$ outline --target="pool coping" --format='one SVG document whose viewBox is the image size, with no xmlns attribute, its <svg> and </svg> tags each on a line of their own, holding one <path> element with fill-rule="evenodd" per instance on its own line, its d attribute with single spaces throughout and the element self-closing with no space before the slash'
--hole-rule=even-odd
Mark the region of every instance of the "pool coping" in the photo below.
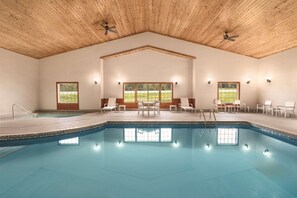
<svg viewBox="0 0 297 198">
<path fill-rule="evenodd" d="M 247 121 L 209 121 L 206 123 L 202 121 L 103 121 L 99 123 L 86 126 L 63 129 L 59 130 L 36 133 L 13 134 L 13 135 L 0 135 L 0 142 L 5 141 L 24 140 L 42 138 L 53 137 L 58 136 L 69 135 L 78 133 L 82 133 L 96 128 L 101 128 L 106 126 L 110 124 L 116 125 L 116 124 L 120 125 L 127 124 L 140 124 L 142 125 L 147 124 L 151 125 L 156 124 L 170 124 L 179 125 L 189 124 L 194 125 L 192 124 L 205 125 L 207 129 L 207 127 L 212 127 L 217 125 L 236 124 L 244 124 L 260 129 L 259 133 L 260 132 L 269 136 L 276 137 L 281 137 L 277 139 L 292 141 L 297 141 L 297 135 L 288 132 L 273 128 Z"/>
</svg>

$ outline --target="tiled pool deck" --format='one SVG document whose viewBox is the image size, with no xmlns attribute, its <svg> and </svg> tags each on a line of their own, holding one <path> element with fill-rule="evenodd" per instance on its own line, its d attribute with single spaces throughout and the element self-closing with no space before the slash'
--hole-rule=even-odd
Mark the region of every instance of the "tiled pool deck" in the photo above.
<svg viewBox="0 0 297 198">
<path fill-rule="evenodd" d="M 32 118 L 9 120 L 4 120 L 0 121 L 0 140 L 27 137 L 46 136 L 54 134 L 77 132 L 81 128 L 90 128 L 102 125 L 108 121 L 123 122 L 121 121 L 144 122 L 200 122 L 204 123 L 204 120 L 199 118 L 199 113 L 181 112 L 177 112 L 161 111 L 160 115 L 154 115 L 152 112 L 149 117 L 147 114 L 141 115 L 143 114 L 138 115 L 137 111 L 128 111 L 124 112 L 107 112 L 102 114 L 98 113 L 90 113 L 79 116 L 62 118 Z M 253 113 L 225 113 L 221 112 L 216 114 L 217 122 L 246 122 L 277 130 L 293 136 L 297 137 L 297 118 L 292 118 L 276 117 Z M 205 113 L 207 120 L 209 116 L 209 113 Z M 212 117 L 211 121 L 213 121 Z"/>
</svg>

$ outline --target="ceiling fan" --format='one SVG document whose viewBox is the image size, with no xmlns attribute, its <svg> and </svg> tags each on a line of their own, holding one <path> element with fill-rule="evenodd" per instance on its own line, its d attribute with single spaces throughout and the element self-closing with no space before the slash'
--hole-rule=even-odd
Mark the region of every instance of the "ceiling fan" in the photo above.
<svg viewBox="0 0 297 198">
<path fill-rule="evenodd" d="M 108 22 L 104 22 L 103 24 L 99 24 L 104 28 L 102 29 L 106 32 L 103 34 L 107 35 L 108 33 L 109 32 L 118 33 L 115 26 L 110 26 L 109 27 Z"/>
<path fill-rule="evenodd" d="M 225 35 L 224 33 L 223 38 L 224 40 L 235 41 L 235 38 L 240 37 L 237 35 L 232 36 L 228 34 L 228 31 L 225 31 Z"/>
</svg>

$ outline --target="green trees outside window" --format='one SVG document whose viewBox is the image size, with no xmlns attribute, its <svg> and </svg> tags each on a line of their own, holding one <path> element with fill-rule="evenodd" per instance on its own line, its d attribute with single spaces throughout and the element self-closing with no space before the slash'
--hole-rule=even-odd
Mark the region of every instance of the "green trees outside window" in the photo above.
<svg viewBox="0 0 297 198">
<path fill-rule="evenodd" d="M 135 103 L 138 101 L 156 101 L 158 100 L 162 102 L 160 103 L 168 103 L 172 102 L 172 83 L 124 83 L 124 102 L 127 103 Z"/>
<path fill-rule="evenodd" d="M 58 103 L 78 103 L 78 83 L 59 83 L 57 84 L 58 96 Z"/>
<path fill-rule="evenodd" d="M 218 85 L 218 99 L 221 100 L 222 103 L 234 103 L 235 100 L 239 99 L 240 93 L 240 83 L 238 82 L 219 82 Z"/>
</svg>

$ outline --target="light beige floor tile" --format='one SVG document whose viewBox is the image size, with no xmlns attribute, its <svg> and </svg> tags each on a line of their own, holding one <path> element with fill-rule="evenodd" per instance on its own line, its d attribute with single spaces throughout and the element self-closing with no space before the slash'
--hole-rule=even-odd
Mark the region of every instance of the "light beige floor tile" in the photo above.
<svg viewBox="0 0 297 198">
<path fill-rule="evenodd" d="M 204 122 L 204 120 L 200 118 L 199 113 L 183 112 L 177 112 L 161 111 L 160 115 L 154 115 L 152 112 L 149 117 L 147 113 L 138 115 L 137 111 L 127 111 L 125 112 L 107 112 L 102 114 L 98 113 L 91 113 L 73 117 L 61 118 L 33 118 L 10 120 L 2 120 L 0 123 L 0 136 L 22 134 L 33 134 L 46 132 L 59 131 L 67 129 L 72 129 L 90 126 L 100 124 L 109 121 L 139 121 L 143 122 L 156 121 L 197 121 Z M 267 127 L 297 135 L 297 119 L 295 118 L 274 117 L 261 114 L 249 113 L 225 113 L 221 112 L 216 114 L 217 121 L 245 121 Z M 209 117 L 209 113 L 205 113 L 207 120 Z"/>
</svg>

